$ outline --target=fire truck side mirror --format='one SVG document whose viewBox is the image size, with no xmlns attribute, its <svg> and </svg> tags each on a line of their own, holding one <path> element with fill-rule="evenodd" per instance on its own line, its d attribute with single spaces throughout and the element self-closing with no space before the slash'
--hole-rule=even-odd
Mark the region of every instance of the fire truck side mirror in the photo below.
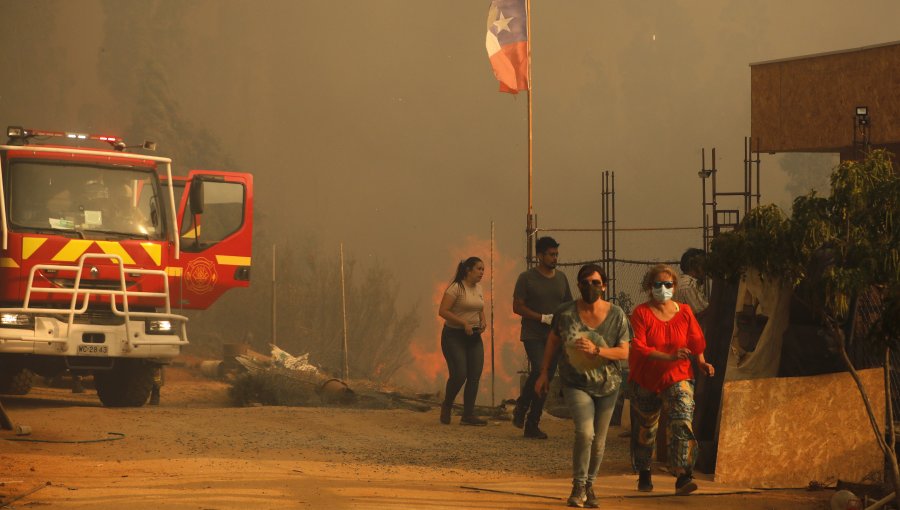
<svg viewBox="0 0 900 510">
<path fill-rule="evenodd" d="M 203 214 L 204 202 L 203 181 L 196 178 L 191 181 L 189 194 L 190 210 L 192 215 Z"/>
<path fill-rule="evenodd" d="M 147 150 L 148 151 L 156 151 L 157 147 L 157 143 L 153 141 L 145 140 L 142 145 L 143 149 Z"/>
</svg>

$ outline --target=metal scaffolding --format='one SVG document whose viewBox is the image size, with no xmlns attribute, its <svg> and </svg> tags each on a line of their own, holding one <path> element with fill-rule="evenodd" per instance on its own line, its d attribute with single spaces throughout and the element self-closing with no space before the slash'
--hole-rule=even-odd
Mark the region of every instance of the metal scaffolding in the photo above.
<svg viewBox="0 0 900 510">
<path fill-rule="evenodd" d="M 563 263 L 559 266 L 577 266 L 589 263 L 599 263 L 607 273 L 608 282 L 607 287 L 607 295 L 614 300 L 617 295 L 616 284 L 616 230 L 615 207 L 615 171 L 602 171 L 601 176 L 601 228 L 554 228 L 544 229 L 536 227 L 536 221 L 530 224 L 530 231 L 526 237 L 527 247 L 526 261 L 527 267 L 534 267 L 533 246 L 539 232 L 599 232 L 601 236 L 601 255 L 599 259 L 577 262 Z M 634 230 L 646 230 L 644 229 L 630 229 Z"/>
<path fill-rule="evenodd" d="M 607 294 L 613 297 L 617 296 L 616 279 L 616 233 L 615 204 L 615 172 L 606 171 L 602 172 L 602 214 L 601 219 L 602 231 L 601 254 L 601 264 L 606 271 L 608 280 L 607 287 Z"/>
<path fill-rule="evenodd" d="M 707 168 L 706 157 L 706 148 L 701 149 L 701 170 L 697 173 L 702 182 L 702 207 L 703 245 L 704 251 L 709 252 L 711 239 L 722 232 L 735 229 L 754 206 L 753 199 L 755 198 L 755 206 L 760 205 L 760 163 L 759 140 L 756 138 L 756 151 L 752 150 L 754 140 L 750 137 L 744 137 L 744 160 L 743 191 L 719 191 L 717 185 L 716 148 L 711 148 L 711 166 Z M 742 201 L 742 210 L 738 208 L 720 208 L 719 200 L 726 197 L 740 197 Z M 710 187 L 706 184 L 710 180 Z"/>
</svg>

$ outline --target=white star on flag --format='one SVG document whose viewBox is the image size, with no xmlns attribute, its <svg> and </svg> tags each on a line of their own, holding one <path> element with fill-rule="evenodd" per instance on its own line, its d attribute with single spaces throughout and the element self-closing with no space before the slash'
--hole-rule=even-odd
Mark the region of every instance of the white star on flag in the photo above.
<svg viewBox="0 0 900 510">
<path fill-rule="evenodd" d="M 511 17 L 505 18 L 501 10 L 499 12 L 499 16 L 497 20 L 493 24 L 496 28 L 498 34 L 503 31 L 511 31 L 508 25 L 515 17 Z"/>
</svg>

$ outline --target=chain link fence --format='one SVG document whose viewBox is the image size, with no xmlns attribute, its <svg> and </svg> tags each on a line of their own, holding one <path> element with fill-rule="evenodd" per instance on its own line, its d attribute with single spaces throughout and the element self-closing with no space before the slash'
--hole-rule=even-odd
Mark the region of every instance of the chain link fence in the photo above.
<svg viewBox="0 0 900 510">
<path fill-rule="evenodd" d="M 539 229 L 535 236 L 552 235 L 561 245 L 561 259 L 558 268 L 566 274 L 572 287 L 574 297 L 578 297 L 574 286 L 579 268 L 586 263 L 596 263 L 606 268 L 610 280 L 607 299 L 621 306 L 629 315 L 633 307 L 647 300 L 648 296 L 640 288 L 641 282 L 647 270 L 655 264 L 665 263 L 680 271 L 679 261 L 683 253 L 689 248 L 703 248 L 702 232 L 698 228 L 670 227 L 653 228 L 616 229 L 610 252 L 604 252 L 602 235 L 596 232 L 571 231 L 564 229 Z"/>
</svg>

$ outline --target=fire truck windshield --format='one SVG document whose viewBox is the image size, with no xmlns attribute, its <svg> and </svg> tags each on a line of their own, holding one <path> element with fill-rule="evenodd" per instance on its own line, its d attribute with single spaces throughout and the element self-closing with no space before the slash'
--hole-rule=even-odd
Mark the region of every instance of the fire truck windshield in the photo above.
<svg viewBox="0 0 900 510">
<path fill-rule="evenodd" d="M 16 159 L 9 162 L 8 201 L 10 225 L 15 229 L 32 229 L 38 231 L 70 231 L 86 238 L 92 233 L 122 238 L 161 239 L 163 234 L 159 185 L 152 169 L 94 164 L 84 164 L 52 160 Z"/>
</svg>

